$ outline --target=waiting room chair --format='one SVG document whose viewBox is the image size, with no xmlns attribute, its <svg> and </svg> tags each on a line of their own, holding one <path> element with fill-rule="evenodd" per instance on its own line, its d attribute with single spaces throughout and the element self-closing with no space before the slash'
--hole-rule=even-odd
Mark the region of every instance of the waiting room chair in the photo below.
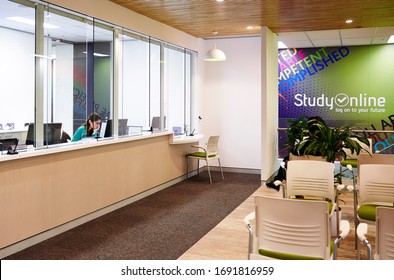
<svg viewBox="0 0 394 280">
<path fill-rule="evenodd" d="M 248 259 L 269 259 L 292 260 L 315 260 L 336 259 L 337 253 L 337 248 L 341 240 L 348 235 L 350 228 L 349 222 L 345 220 L 341 220 L 340 233 L 334 240 L 331 239 L 329 215 L 328 202 L 324 201 L 310 200 L 287 199 L 261 196 L 254 196 L 255 211 L 247 215 L 244 220 L 249 232 L 249 240 Z"/>
<path fill-rule="evenodd" d="M 372 154 L 364 153 L 360 153 L 357 158 L 357 172 L 351 171 L 356 174 L 357 174 L 356 179 L 357 177 L 357 180 L 353 180 L 354 190 L 354 218 L 355 216 L 354 222 L 354 226 L 356 229 L 358 224 L 357 213 L 357 209 L 359 204 L 358 201 L 359 186 L 360 176 L 360 167 L 365 164 L 381 164 L 390 165 L 394 164 L 394 154 L 382 154 L 376 153 Z M 357 238 L 356 238 L 355 240 L 356 244 L 356 249 L 358 244 Z M 353 178 L 355 177 L 353 174 Z"/>
<path fill-rule="evenodd" d="M 359 168 L 359 182 L 358 186 L 359 192 L 359 199 L 355 201 L 355 207 L 357 216 L 355 218 L 355 228 L 358 228 L 359 223 L 365 223 L 374 224 L 376 220 L 376 208 L 380 206 L 394 207 L 394 165 L 382 164 L 362 164 Z M 359 250 L 358 241 L 356 245 L 357 250 Z"/>
<path fill-rule="evenodd" d="M 394 208 L 380 207 L 376 207 L 375 240 L 375 251 L 374 260 L 394 260 Z M 372 246 L 366 237 L 368 230 L 368 223 L 360 223 L 357 228 L 357 237 L 363 244 L 367 246 L 367 253 L 368 259 L 372 260 Z"/>
<path fill-rule="evenodd" d="M 357 222 L 374 223 L 376 220 L 376 208 L 379 206 L 385 206 L 394 207 L 394 165 L 380 164 L 364 164 L 360 166 L 359 195 L 359 203 L 357 211 Z"/>
<path fill-rule="evenodd" d="M 217 159 L 219 164 L 220 169 L 222 178 L 224 181 L 224 177 L 222 168 L 218 151 L 218 145 L 219 137 L 221 136 L 210 136 L 207 143 L 205 148 L 200 146 L 194 145 L 192 145 L 192 147 L 200 149 L 200 151 L 194 152 L 186 155 L 187 159 L 187 177 L 189 173 L 189 159 L 197 159 L 197 172 L 199 175 L 199 161 L 201 160 L 205 160 L 206 162 L 208 172 L 210 181 L 210 183 L 212 183 L 212 179 L 210 171 L 209 161 L 213 159 Z"/>
<path fill-rule="evenodd" d="M 336 214 L 336 219 L 339 220 L 339 216 L 338 207 L 336 199 L 336 192 L 334 182 L 334 164 L 326 161 L 304 160 L 294 160 L 296 161 L 289 160 L 287 168 L 287 175 L 285 188 L 286 198 L 295 198 L 302 197 L 306 199 L 316 199 L 328 201 L 330 215 L 330 219 L 335 219 L 334 214 Z M 338 224 L 337 230 L 339 230 L 339 226 Z"/>
</svg>

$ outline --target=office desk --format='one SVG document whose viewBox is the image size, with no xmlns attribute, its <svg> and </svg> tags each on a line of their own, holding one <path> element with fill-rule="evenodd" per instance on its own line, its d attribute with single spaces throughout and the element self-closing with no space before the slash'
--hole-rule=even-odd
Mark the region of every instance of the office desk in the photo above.
<svg viewBox="0 0 394 280">
<path fill-rule="evenodd" d="M 198 142 L 204 138 L 204 135 L 202 134 L 196 134 L 198 135 L 188 136 L 183 135 L 177 136 L 172 135 L 172 137 L 170 137 L 169 143 L 173 145 L 178 144 L 189 144 L 193 143 Z"/>
</svg>

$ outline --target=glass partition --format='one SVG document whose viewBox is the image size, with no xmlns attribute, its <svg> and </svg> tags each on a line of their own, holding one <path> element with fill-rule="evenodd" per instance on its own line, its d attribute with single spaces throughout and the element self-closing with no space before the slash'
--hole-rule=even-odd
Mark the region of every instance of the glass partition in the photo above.
<svg viewBox="0 0 394 280">
<path fill-rule="evenodd" d="M 5 138 L 19 138 L 19 145 L 25 144 L 28 126 L 26 124 L 34 122 L 35 84 L 35 10 L 33 5 L 28 6 L 3 0 L 0 0 L 0 38 L 2 38 L 0 46 L 0 51 L 3 55 L 1 60 L 0 75 L 0 89 L 2 100 L 0 103 L 0 139 Z"/>
<path fill-rule="evenodd" d="M 143 36 L 139 35 L 123 30 L 121 36 L 122 58 L 120 70 L 121 84 L 119 92 L 119 119 L 127 122 L 127 127 L 126 134 L 128 135 L 139 134 L 149 126 L 149 78 L 150 74 L 149 55 L 150 51 L 149 44 L 149 39 Z M 123 131 L 124 127 L 121 129 L 121 121 L 119 123 L 119 131 Z"/>
<path fill-rule="evenodd" d="M 92 45 L 94 38 L 94 30 L 93 19 L 56 9 L 48 5 L 45 9 L 43 20 L 44 20 L 44 36 L 46 67 L 44 75 L 45 84 L 44 88 L 43 105 L 43 110 L 44 136 L 47 132 L 45 126 L 54 127 L 58 130 L 60 125 L 60 136 L 57 131 L 51 142 L 44 139 L 43 146 L 47 145 L 65 143 L 71 139 L 76 129 L 86 121 L 88 109 L 92 110 L 93 105 L 88 106 L 89 104 L 88 100 L 94 100 L 87 97 L 90 89 L 89 82 L 92 78 L 92 72 L 88 71 L 89 55 L 89 49 Z"/>
<path fill-rule="evenodd" d="M 100 114 L 103 124 L 96 134 L 104 138 L 137 135 L 156 127 L 159 132 L 176 126 L 188 129 L 189 134 L 192 129 L 193 100 L 192 95 L 195 90 L 192 77 L 196 72 L 195 65 L 196 53 L 88 16 L 39 1 L 21 0 L 10 1 L 0 0 L 0 36 L 7 39 L 2 41 L 0 48 L 7 55 L 3 57 L 0 77 L 2 92 L 9 100 L 0 103 L 0 138 L 11 135 L 19 139 L 22 148 L 23 144 L 34 145 L 37 149 L 71 142 L 91 135 L 87 133 L 72 138 L 79 127 L 85 124 L 90 113 Z M 8 129 L 17 134 L 1 133 Z"/>
<path fill-rule="evenodd" d="M 165 89 L 164 93 L 165 107 L 166 115 L 168 115 L 168 126 L 171 130 L 174 127 L 181 127 L 181 131 L 183 132 L 185 128 L 184 114 L 185 108 L 185 78 L 184 67 L 185 57 L 184 53 L 175 48 L 171 48 L 170 46 L 165 46 L 165 64 L 164 83 Z"/>
<path fill-rule="evenodd" d="M 150 40 L 150 79 L 149 83 L 150 89 L 150 94 L 149 101 L 150 99 L 149 116 L 149 121 L 148 126 L 151 127 L 155 126 L 152 120 L 157 117 L 163 117 L 160 121 L 159 129 L 165 130 L 166 124 L 166 120 L 164 120 L 164 102 L 163 96 L 164 90 L 163 78 L 164 60 L 164 54 L 163 49 L 159 41 Z M 164 127 L 160 127 L 162 122 L 164 123 Z"/>
</svg>

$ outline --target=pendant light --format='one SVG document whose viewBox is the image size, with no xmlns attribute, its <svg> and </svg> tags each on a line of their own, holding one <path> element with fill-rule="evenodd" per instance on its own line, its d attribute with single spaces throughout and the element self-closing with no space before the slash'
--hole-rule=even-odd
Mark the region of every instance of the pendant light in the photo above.
<svg viewBox="0 0 394 280">
<path fill-rule="evenodd" d="M 204 58 L 205 61 L 226 61 L 226 57 L 225 53 L 221 50 L 217 48 L 216 47 L 216 42 L 214 48 L 209 50 L 206 54 Z M 216 35 L 219 33 L 215 31 L 213 34 Z"/>
</svg>

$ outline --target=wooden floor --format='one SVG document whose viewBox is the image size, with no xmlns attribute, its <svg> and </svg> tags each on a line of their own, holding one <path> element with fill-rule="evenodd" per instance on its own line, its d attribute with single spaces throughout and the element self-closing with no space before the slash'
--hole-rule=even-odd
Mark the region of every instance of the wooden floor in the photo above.
<svg viewBox="0 0 394 280">
<path fill-rule="evenodd" d="M 253 211 L 253 196 L 258 195 L 281 197 L 281 193 L 263 186 L 258 189 L 258 190 L 231 213 L 178 259 L 183 260 L 246 260 L 248 256 L 247 254 L 248 248 L 248 231 L 244 224 L 243 219 L 247 214 Z M 357 251 L 355 248 L 355 238 L 353 214 L 353 193 L 345 193 L 340 196 L 341 201 L 340 206 L 342 209 L 342 219 L 350 220 L 351 230 L 348 237 L 342 241 L 337 255 L 337 259 L 342 260 L 358 260 Z M 373 246 L 374 244 L 374 227 L 369 225 L 369 231 L 368 238 Z M 360 243 L 360 259 L 366 259 L 366 250 L 364 245 Z"/>
</svg>

